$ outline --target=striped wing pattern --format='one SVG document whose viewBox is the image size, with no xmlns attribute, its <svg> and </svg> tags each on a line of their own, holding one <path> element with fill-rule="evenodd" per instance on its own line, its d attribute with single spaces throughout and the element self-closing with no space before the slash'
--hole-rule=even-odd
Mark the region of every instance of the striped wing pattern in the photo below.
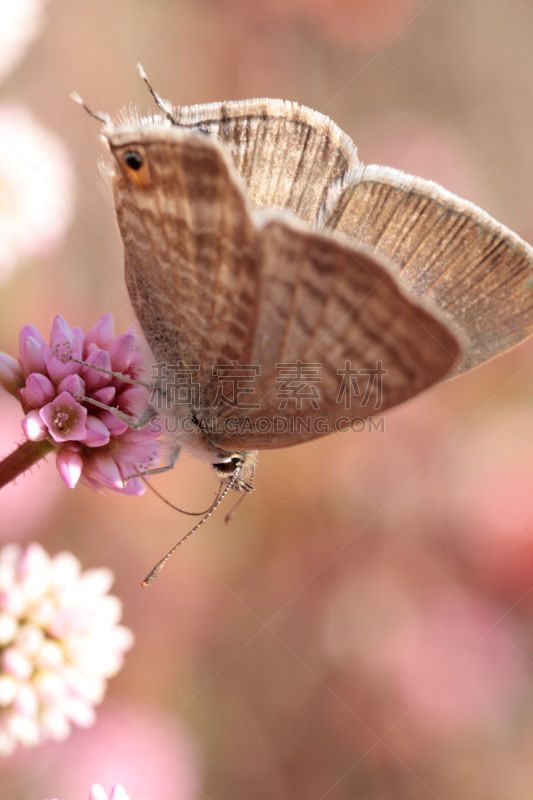
<svg viewBox="0 0 533 800">
<path fill-rule="evenodd" d="M 323 222 L 329 229 L 342 232 L 389 261 L 401 271 L 401 282 L 411 292 L 445 313 L 464 330 L 467 340 L 465 351 L 451 374 L 457 374 L 473 368 L 517 344 L 533 332 L 533 249 L 517 236 L 474 205 L 455 196 L 434 183 L 410 176 L 390 168 L 371 166 L 357 170 L 330 191 Z"/>
<path fill-rule="evenodd" d="M 329 187 L 358 166 L 356 147 L 350 138 L 328 118 L 317 112 L 298 104 L 280 100 L 259 99 L 240 102 L 217 103 L 174 109 L 173 115 L 178 125 L 207 133 L 222 142 L 228 149 L 244 181 L 254 208 L 274 207 L 291 210 L 309 224 L 314 222 L 325 200 Z"/>
<path fill-rule="evenodd" d="M 338 404 L 339 372 L 348 360 L 352 369 L 369 368 L 381 361 L 386 372 L 383 384 L 383 409 L 403 402 L 446 375 L 460 351 L 456 337 L 436 315 L 402 292 L 385 261 L 341 236 L 313 232 L 289 212 L 254 212 L 247 207 L 246 189 L 223 147 L 210 137 L 175 127 L 163 131 L 151 130 L 118 133 L 108 138 L 117 163 L 114 182 L 118 221 L 125 247 L 126 281 L 132 302 L 149 344 L 159 362 L 200 364 L 201 416 L 222 421 L 229 416 L 272 417 L 279 414 L 279 363 L 299 361 L 321 363 L 320 407 L 295 410 L 290 403 L 281 416 L 322 416 L 333 423 L 346 409 Z M 212 366 L 235 362 L 261 367 L 255 396 L 261 408 L 246 411 L 216 404 L 217 385 Z M 259 435 L 250 429 L 236 435 L 219 429 L 209 437 L 210 445 L 218 450 L 268 448 L 291 445 L 328 431 L 309 434 Z M 143 166 L 132 172 L 124 161 L 131 149 L 142 155 Z M 354 412 L 367 417 L 376 405 L 371 400 Z"/>
<path fill-rule="evenodd" d="M 475 206 L 432 183 L 385 167 L 359 165 L 353 142 L 327 117 L 294 103 L 266 99 L 176 108 L 171 112 L 176 125 L 162 119 L 124 119 L 125 127 L 108 126 L 105 132 L 115 157 L 114 186 L 117 215 L 125 249 L 125 272 L 128 291 L 147 340 L 159 362 L 201 364 L 202 416 L 213 421 L 246 416 L 326 417 L 330 424 L 342 414 L 338 401 L 339 372 L 346 363 L 356 371 L 384 364 L 382 410 L 403 402 L 442 378 L 469 370 L 517 344 L 533 332 L 533 248 Z M 261 366 L 256 386 L 257 410 L 216 406 L 217 385 L 211 367 L 235 363 Z M 320 408 L 280 408 L 279 363 L 320 363 Z M 218 431 L 210 436 L 210 445 L 220 449 L 271 448 L 293 444 L 320 433 L 257 437 L 250 428 L 237 434 Z M 144 166 L 133 174 L 125 167 L 124 154 L 131 149 L 141 152 Z M 372 397 L 365 407 L 356 399 L 351 411 L 364 418 L 376 407 Z"/>
<path fill-rule="evenodd" d="M 225 437 L 221 444 L 227 450 L 245 446 L 251 449 L 271 449 L 299 443 L 335 430 L 335 423 L 340 417 L 366 418 L 405 401 L 439 380 L 450 370 L 460 351 L 458 340 L 448 327 L 418 302 L 410 299 L 403 293 L 385 263 L 370 253 L 327 235 L 310 233 L 288 215 L 270 214 L 261 220 L 259 244 L 260 304 L 246 363 L 262 365 L 255 396 L 261 407 L 256 410 L 225 410 L 226 416 L 234 416 L 241 422 L 245 416 L 253 423 L 251 431 L 240 423 L 238 438 Z M 290 399 L 284 409 L 280 364 L 293 365 L 298 362 L 315 366 L 318 379 L 316 408 L 308 399 L 298 411 L 296 397 Z M 341 397 L 342 371 L 346 364 L 357 374 L 370 374 L 379 363 L 385 372 L 381 387 L 375 382 L 359 378 L 370 391 L 354 395 L 349 384 L 350 404 L 348 413 L 345 395 Z M 282 436 L 268 429 L 258 434 L 258 419 L 265 416 L 287 422 Z M 317 427 L 317 420 L 327 421 L 325 428 Z"/>
<path fill-rule="evenodd" d="M 315 224 L 330 187 L 359 165 L 356 148 L 352 140 L 329 118 L 313 110 L 289 101 L 266 99 L 254 99 L 238 102 L 215 103 L 174 108 L 171 115 L 175 122 L 171 129 L 186 128 L 204 133 L 221 142 L 230 154 L 246 186 L 252 206 L 257 209 L 267 207 L 291 210 L 307 223 Z M 111 135 L 118 132 L 169 130 L 170 122 L 163 117 L 144 118 L 130 110 L 119 115 L 118 126 L 111 126 Z"/>
<path fill-rule="evenodd" d="M 174 364 L 178 359 L 188 364 L 199 363 L 200 354 L 207 361 L 217 363 L 239 358 L 254 316 L 257 293 L 257 275 L 252 266 L 255 262 L 255 232 L 237 174 L 221 147 L 206 137 L 177 129 L 170 132 L 145 134 L 124 143 L 120 137 L 111 143 L 119 169 L 115 170 L 114 187 L 118 221 L 125 248 L 125 273 L 127 288 L 139 321 L 157 359 Z M 130 175 L 121 156 L 133 148 L 143 155 L 145 176 Z"/>
</svg>

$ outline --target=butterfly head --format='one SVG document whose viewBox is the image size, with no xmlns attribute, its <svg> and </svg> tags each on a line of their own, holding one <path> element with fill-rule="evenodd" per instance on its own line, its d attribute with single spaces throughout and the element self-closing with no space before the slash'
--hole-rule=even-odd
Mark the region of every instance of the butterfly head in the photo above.
<svg viewBox="0 0 533 800">
<path fill-rule="evenodd" d="M 227 483 L 236 478 L 233 488 L 237 491 L 245 491 L 249 492 L 253 490 L 253 482 L 257 460 L 257 451 L 245 451 L 234 453 L 219 453 L 215 458 L 212 463 L 213 468 L 217 476 L 222 482 Z"/>
<path fill-rule="evenodd" d="M 149 154 L 144 143 L 130 133 L 130 136 L 110 135 L 108 141 L 115 163 L 115 180 L 119 180 L 125 186 L 136 187 L 140 189 L 151 187 L 152 179 Z"/>
</svg>

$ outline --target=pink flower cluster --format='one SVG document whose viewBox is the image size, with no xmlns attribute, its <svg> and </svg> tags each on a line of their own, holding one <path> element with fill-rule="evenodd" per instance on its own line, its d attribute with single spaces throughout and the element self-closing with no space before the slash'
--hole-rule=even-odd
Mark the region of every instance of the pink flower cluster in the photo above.
<svg viewBox="0 0 533 800">
<path fill-rule="evenodd" d="M 124 652 L 132 646 L 133 637 L 130 630 L 118 624 L 121 616 L 121 602 L 107 593 L 114 577 L 108 569 L 96 569 L 81 574 L 79 561 L 70 553 L 61 553 L 51 558 L 39 544 L 31 544 L 24 550 L 17 544 L 10 544 L 0 550 L 0 755 L 8 756 L 18 743 L 31 747 L 48 739 L 63 740 L 69 735 L 72 723 L 86 728 L 94 722 L 94 706 L 103 700 L 107 679 L 116 673 L 122 665 Z"/>
<path fill-rule="evenodd" d="M 123 484 L 129 476 L 143 471 L 159 462 L 160 446 L 149 426 L 136 431 L 109 411 L 79 398 L 86 397 L 116 408 L 132 417 L 139 417 L 148 407 L 148 389 L 142 385 L 134 385 L 94 368 L 76 363 L 77 359 L 104 370 L 118 372 L 134 379 L 138 377 L 141 361 L 135 335 L 130 331 L 115 338 L 112 314 L 105 314 L 86 335 L 79 326 L 71 329 L 62 317 L 57 316 L 52 326 L 49 346 L 34 325 L 25 325 L 20 334 L 20 366 L 9 356 L 0 353 L 0 376 L 5 387 L 17 393 L 26 414 L 22 424 L 25 436 L 32 441 L 47 439 L 52 442 L 57 453 L 56 463 L 61 478 L 72 489 L 80 479 L 99 492 L 104 489 L 127 494 L 141 495 L 145 488 L 140 478 L 134 478 Z"/>
<path fill-rule="evenodd" d="M 97 784 L 94 784 L 91 789 L 89 800 L 130 800 L 123 786 L 119 784 L 113 787 L 109 796 L 107 794 L 101 785 Z"/>
</svg>

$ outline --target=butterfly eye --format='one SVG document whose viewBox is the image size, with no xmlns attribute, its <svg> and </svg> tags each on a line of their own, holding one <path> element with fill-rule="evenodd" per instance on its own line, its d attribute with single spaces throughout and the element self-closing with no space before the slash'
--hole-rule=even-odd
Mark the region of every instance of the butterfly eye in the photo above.
<svg viewBox="0 0 533 800">
<path fill-rule="evenodd" d="M 241 467 L 243 463 L 242 457 L 238 456 L 233 456 L 222 461 L 212 463 L 215 471 L 220 477 L 233 475 L 237 468 Z"/>
<path fill-rule="evenodd" d="M 143 164 L 143 160 L 141 156 L 138 152 L 134 151 L 127 151 L 124 155 L 124 160 L 128 167 L 129 167 L 135 171 L 139 170 Z"/>
</svg>

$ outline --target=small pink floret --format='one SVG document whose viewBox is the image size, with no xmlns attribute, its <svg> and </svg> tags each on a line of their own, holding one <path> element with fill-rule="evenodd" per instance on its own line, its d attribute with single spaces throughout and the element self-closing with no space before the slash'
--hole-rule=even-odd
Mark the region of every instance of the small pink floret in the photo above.
<svg viewBox="0 0 533 800">
<path fill-rule="evenodd" d="M 40 409 L 41 418 L 47 425 L 51 435 L 56 442 L 75 441 L 83 441 L 86 437 L 86 428 L 87 410 L 82 406 L 67 392 L 62 392 L 54 400 Z"/>
</svg>

